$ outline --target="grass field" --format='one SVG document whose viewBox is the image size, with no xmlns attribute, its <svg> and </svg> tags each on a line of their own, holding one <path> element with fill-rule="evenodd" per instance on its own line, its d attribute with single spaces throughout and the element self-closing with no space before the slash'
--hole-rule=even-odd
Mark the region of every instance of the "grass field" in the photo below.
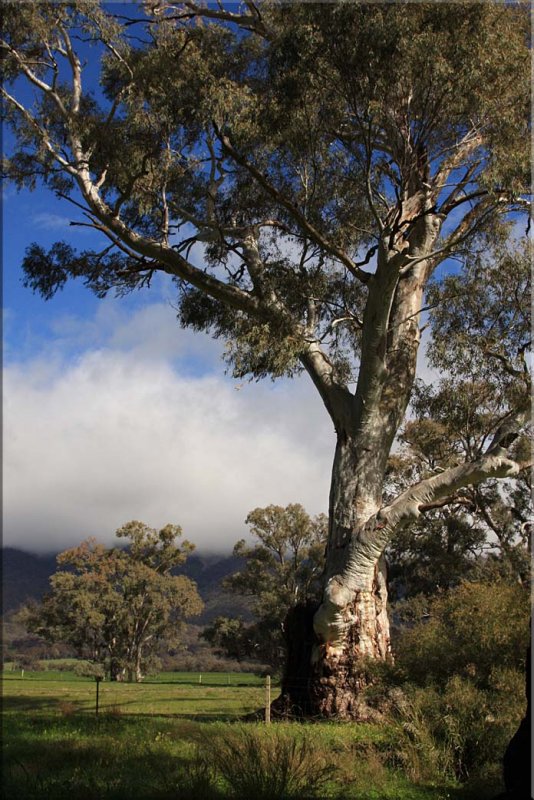
<svg viewBox="0 0 534 800">
<path fill-rule="evenodd" d="M 239 718 L 262 707 L 266 695 L 262 679 L 248 674 L 213 673 L 201 675 L 182 673 L 164 673 L 139 685 L 100 683 L 98 719 L 95 715 L 95 681 L 66 672 L 4 672 L 3 677 L 3 796 L 8 800 L 212 800 L 232 798 L 251 800 L 318 797 L 339 800 L 486 800 L 501 787 L 460 787 L 444 779 L 430 783 L 411 773 L 395 750 L 394 731 L 383 726 L 351 724 L 243 723 Z"/>
<path fill-rule="evenodd" d="M 257 710 L 264 701 L 264 682 L 257 676 L 241 673 L 212 673 L 205 675 L 182 673 L 161 673 L 157 679 L 149 678 L 141 684 L 115 683 L 104 681 L 99 685 L 99 708 L 101 713 L 128 715 L 153 715 L 201 718 L 233 719 L 237 716 Z M 72 713 L 95 713 L 96 687 L 95 681 L 66 672 L 25 672 L 22 679 L 19 672 L 13 673 L 5 672 L 3 676 L 4 684 L 4 709 L 9 709 L 14 702 L 20 711 L 30 712 L 64 713 L 65 703 L 72 707 Z"/>
</svg>

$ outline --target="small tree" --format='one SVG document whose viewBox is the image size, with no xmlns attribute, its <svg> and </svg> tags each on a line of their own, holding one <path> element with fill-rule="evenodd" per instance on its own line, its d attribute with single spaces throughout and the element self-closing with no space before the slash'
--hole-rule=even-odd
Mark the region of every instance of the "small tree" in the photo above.
<svg viewBox="0 0 534 800">
<path fill-rule="evenodd" d="M 256 640 L 256 635 L 259 627 L 253 623 L 248 624 L 241 618 L 217 616 L 211 624 L 205 627 L 201 635 L 207 642 L 215 648 L 218 654 L 237 661 L 254 659 L 263 662 L 265 657 L 265 663 L 273 664 L 273 653 L 277 654 L 278 648 L 272 648 L 269 656 Z M 274 662 L 277 668 L 279 665 L 279 659 L 275 657 Z"/>
<path fill-rule="evenodd" d="M 39 605 L 34 604 L 25 611 L 27 628 L 51 641 L 63 641 L 72 645 L 80 656 L 96 664 L 106 664 L 111 678 L 141 681 L 144 669 L 159 642 L 177 638 L 184 617 L 192 616 L 202 611 L 202 602 L 193 581 L 186 577 L 172 575 L 171 570 L 184 562 L 194 546 L 185 540 L 180 547 L 174 542 L 182 533 L 179 526 L 167 525 L 158 531 L 134 520 L 118 530 L 116 536 L 130 541 L 126 549 L 108 548 L 92 539 L 62 553 L 57 558 L 59 570 L 50 578 L 51 590 Z"/>
<path fill-rule="evenodd" d="M 241 620 L 218 617 L 204 632 L 204 637 L 229 657 L 254 659 L 270 665 L 277 671 L 283 666 L 285 655 L 284 621 L 289 610 L 298 604 L 320 599 L 321 574 L 324 568 L 324 556 L 327 534 L 327 517 L 321 514 L 312 519 L 300 504 L 290 504 L 285 508 L 274 505 L 253 510 L 245 519 L 258 543 L 250 547 L 241 539 L 234 547 L 234 555 L 246 560 L 244 569 L 225 579 L 224 586 L 232 592 L 251 598 L 251 608 L 256 620 L 250 625 Z"/>
</svg>

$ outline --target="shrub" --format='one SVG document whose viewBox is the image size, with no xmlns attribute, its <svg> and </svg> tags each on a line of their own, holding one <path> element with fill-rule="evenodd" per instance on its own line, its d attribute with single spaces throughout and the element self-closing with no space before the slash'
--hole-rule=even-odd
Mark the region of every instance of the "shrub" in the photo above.
<svg viewBox="0 0 534 800">
<path fill-rule="evenodd" d="M 33 672 L 40 671 L 44 669 L 39 660 L 30 654 L 18 654 L 14 656 L 13 663 L 13 667 L 20 670 L 22 669 Z"/>
<path fill-rule="evenodd" d="M 81 674 L 76 671 L 79 664 L 85 666 L 89 664 L 89 662 L 81 661 L 77 661 L 73 663 L 73 659 L 66 659 L 64 660 L 54 660 L 52 664 L 47 664 L 48 668 L 61 672 L 69 672 L 73 671 L 77 674 Z"/>
<path fill-rule="evenodd" d="M 245 727 L 236 727 L 204 741 L 205 756 L 227 783 L 235 797 L 259 800 L 286 800 L 317 796 L 331 772 L 319 750 L 303 734 L 296 736 L 286 733 L 275 727 L 268 731 Z"/>
<path fill-rule="evenodd" d="M 471 680 L 478 687 L 489 689 L 495 668 L 522 671 L 529 637 L 529 600 L 527 592 L 519 585 L 509 585 L 503 582 L 491 583 L 478 583 L 462 582 L 458 587 L 430 598 L 426 607 L 426 614 L 420 613 L 413 623 L 398 634 L 395 648 L 397 664 L 403 671 L 407 680 L 422 685 L 434 682 L 442 684 L 455 675 L 460 675 Z"/>
<path fill-rule="evenodd" d="M 76 663 L 74 666 L 73 671 L 77 676 L 98 678 L 103 679 L 105 674 L 104 665 L 81 661 Z"/>
<path fill-rule="evenodd" d="M 393 759 L 400 763 L 412 780 L 432 780 L 436 778 L 452 778 L 463 780 L 473 775 L 481 774 L 493 764 L 499 763 L 524 711 L 523 675 L 511 670 L 506 672 L 500 671 L 493 676 L 495 686 L 489 690 L 480 689 L 469 679 L 454 675 L 441 690 L 435 686 L 409 687 L 397 695 L 396 707 L 393 716 L 398 726 L 399 738 L 394 749 Z"/>
<path fill-rule="evenodd" d="M 395 671 L 401 678 L 405 690 L 398 693 L 393 716 L 399 723 L 400 736 L 395 757 L 401 761 L 412 778 L 432 779 L 438 775 L 462 779 L 499 772 L 503 754 L 524 712 L 525 704 L 524 677 L 525 659 L 529 636 L 529 597 L 522 586 L 515 584 L 464 581 L 458 587 L 429 598 L 414 598 L 397 608 L 398 615 L 405 620 L 405 627 L 397 633 Z"/>
</svg>

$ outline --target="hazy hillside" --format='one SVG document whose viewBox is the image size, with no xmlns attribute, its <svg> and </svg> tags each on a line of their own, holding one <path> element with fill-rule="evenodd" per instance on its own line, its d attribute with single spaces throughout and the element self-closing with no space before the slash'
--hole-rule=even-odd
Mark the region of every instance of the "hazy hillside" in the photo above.
<svg viewBox="0 0 534 800">
<path fill-rule="evenodd" d="M 39 599 L 49 588 L 49 577 L 56 569 L 56 555 L 42 556 L 9 547 L 2 549 L 2 604 L 4 613 L 17 608 L 29 598 Z"/>
<path fill-rule="evenodd" d="M 195 619 L 195 624 L 205 625 L 218 615 L 250 617 L 247 600 L 230 595 L 222 590 L 221 583 L 224 577 L 237 571 L 242 568 L 243 560 L 230 556 L 194 553 L 178 572 L 187 575 L 197 583 L 200 593 L 205 603 L 205 609 L 202 615 Z M 13 548 L 2 548 L 3 598 L 3 612 L 6 613 L 17 608 L 30 598 L 40 599 L 49 587 L 49 578 L 56 568 L 55 555 L 41 556 Z"/>
</svg>

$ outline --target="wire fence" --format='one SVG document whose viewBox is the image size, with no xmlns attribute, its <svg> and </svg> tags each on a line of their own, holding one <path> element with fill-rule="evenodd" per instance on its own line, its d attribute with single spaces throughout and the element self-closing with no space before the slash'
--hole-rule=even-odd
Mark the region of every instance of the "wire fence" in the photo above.
<svg viewBox="0 0 534 800">
<path fill-rule="evenodd" d="M 130 715 L 179 717 L 210 720 L 253 719 L 268 723 L 282 716 L 287 719 L 303 714 L 308 717 L 313 714 L 309 680 L 298 678 L 284 684 L 284 691 L 291 696 L 291 702 L 273 703 L 280 697 L 281 687 L 278 680 L 249 673 L 195 672 L 165 673 L 149 677 L 139 683 L 103 680 L 75 674 L 71 672 L 18 670 L 3 671 L 4 687 L 4 709 L 14 706 L 21 708 L 66 713 L 91 713 L 116 716 Z"/>
<path fill-rule="evenodd" d="M 149 678 L 139 683 L 104 680 L 80 676 L 70 672 L 35 671 L 20 670 L 3 672 L 5 710 L 15 708 L 46 712 L 73 713 L 94 713 L 98 716 L 106 715 L 113 716 L 134 715 L 141 716 L 175 716 L 202 719 L 242 719 L 247 717 L 270 722 L 270 704 L 280 693 L 279 683 L 270 678 L 243 673 L 167 673 Z"/>
</svg>

